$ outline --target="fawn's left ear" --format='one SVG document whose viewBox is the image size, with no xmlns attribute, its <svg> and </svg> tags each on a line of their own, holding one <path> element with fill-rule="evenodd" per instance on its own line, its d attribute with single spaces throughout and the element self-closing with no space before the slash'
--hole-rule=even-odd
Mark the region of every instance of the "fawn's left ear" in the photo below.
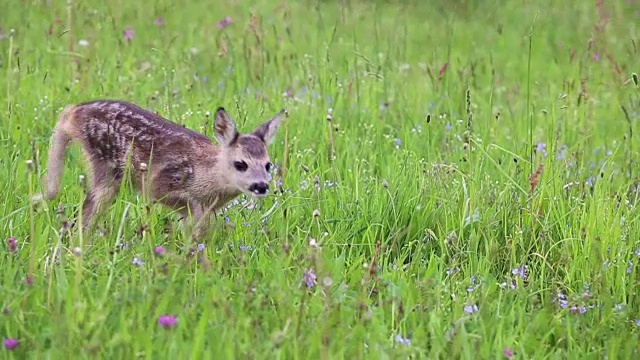
<svg viewBox="0 0 640 360">
<path fill-rule="evenodd" d="M 219 107 L 216 112 L 214 118 L 214 135 L 217 141 L 222 145 L 229 145 L 235 141 L 238 136 L 238 133 L 234 122 L 226 111 L 223 107 Z"/>
<path fill-rule="evenodd" d="M 252 133 L 261 139 L 267 144 L 271 143 L 284 117 L 285 110 L 283 108 L 278 114 L 268 121 L 264 123 L 255 130 Z"/>
</svg>

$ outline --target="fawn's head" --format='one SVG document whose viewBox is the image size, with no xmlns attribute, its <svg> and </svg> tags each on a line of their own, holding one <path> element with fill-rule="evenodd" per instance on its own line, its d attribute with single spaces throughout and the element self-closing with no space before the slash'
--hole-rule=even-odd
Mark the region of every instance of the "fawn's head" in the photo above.
<svg viewBox="0 0 640 360">
<path fill-rule="evenodd" d="M 268 183 L 272 166 L 267 150 L 267 145 L 271 143 L 283 118 L 284 111 L 281 111 L 271 119 L 261 125 L 251 133 L 243 134 L 238 133 L 234 122 L 224 108 L 220 107 L 216 112 L 214 119 L 214 134 L 221 148 L 221 152 L 219 160 L 228 179 L 231 183 L 231 187 L 235 187 L 240 191 L 260 197 L 266 195 L 269 187 Z"/>
</svg>

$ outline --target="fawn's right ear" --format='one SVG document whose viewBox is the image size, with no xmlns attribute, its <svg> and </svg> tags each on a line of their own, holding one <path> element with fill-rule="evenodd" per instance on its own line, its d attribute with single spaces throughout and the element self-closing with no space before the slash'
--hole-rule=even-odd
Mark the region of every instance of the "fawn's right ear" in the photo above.
<svg viewBox="0 0 640 360">
<path fill-rule="evenodd" d="M 226 111 L 223 107 L 219 107 L 216 111 L 214 118 L 214 135 L 219 144 L 227 146 L 233 143 L 237 138 L 239 134 L 238 133 L 234 122 Z"/>
</svg>

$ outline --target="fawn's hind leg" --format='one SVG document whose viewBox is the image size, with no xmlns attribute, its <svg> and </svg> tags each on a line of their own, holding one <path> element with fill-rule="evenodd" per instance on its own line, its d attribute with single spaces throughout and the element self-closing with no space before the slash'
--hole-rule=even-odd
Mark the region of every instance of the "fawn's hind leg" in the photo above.
<svg viewBox="0 0 640 360">
<path fill-rule="evenodd" d="M 107 165 L 94 163 L 92 167 L 93 173 L 91 187 L 83 203 L 82 218 L 83 229 L 87 229 L 91 222 L 94 216 L 110 204 L 118 193 L 121 183 L 121 176 L 117 176 L 113 169 L 109 168 Z"/>
</svg>

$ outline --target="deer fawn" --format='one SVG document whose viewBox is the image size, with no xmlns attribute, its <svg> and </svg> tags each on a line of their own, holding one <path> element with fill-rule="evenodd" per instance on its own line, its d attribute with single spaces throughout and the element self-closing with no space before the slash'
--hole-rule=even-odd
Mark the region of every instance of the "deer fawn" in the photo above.
<svg viewBox="0 0 640 360">
<path fill-rule="evenodd" d="M 272 166 L 267 151 L 267 146 L 273 139 L 284 115 L 284 109 L 250 133 L 239 134 L 234 122 L 224 108 L 218 108 L 214 116 L 214 135 L 219 145 L 214 144 L 207 136 L 181 126 L 129 102 L 108 100 L 87 102 L 66 107 L 61 113 L 52 134 L 47 168 L 46 200 L 54 200 L 57 195 L 63 171 L 65 151 L 73 140 L 79 142 L 92 173 L 91 187 L 83 203 L 82 226 L 86 229 L 94 216 L 111 203 L 120 188 L 126 165 L 130 164 L 132 182 L 137 191 L 148 191 L 151 199 L 180 211 L 184 219 L 191 213 L 194 220 L 197 224 L 206 213 L 217 210 L 230 200 L 244 192 L 260 197 L 268 193 L 268 177 Z"/>
</svg>

